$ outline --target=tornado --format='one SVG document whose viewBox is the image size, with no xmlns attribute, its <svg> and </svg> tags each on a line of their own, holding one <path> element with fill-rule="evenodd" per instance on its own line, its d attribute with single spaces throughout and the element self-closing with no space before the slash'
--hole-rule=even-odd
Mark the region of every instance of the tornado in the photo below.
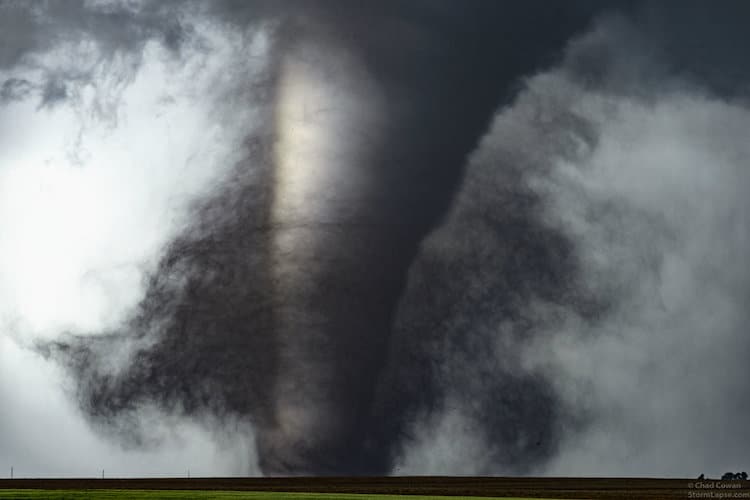
<svg viewBox="0 0 750 500">
<path fill-rule="evenodd" d="M 547 2 L 332 2 L 226 2 L 195 10 L 197 17 L 236 35 L 232 43 L 247 44 L 249 26 L 261 26 L 269 32 L 265 45 L 270 61 L 261 78 L 250 86 L 239 69 L 227 67 L 222 82 L 230 81 L 215 102 L 219 115 L 230 118 L 245 107 L 254 106 L 256 125 L 244 133 L 233 162 L 214 186 L 191 204 L 185 225 L 165 246 L 156 266 L 146 274 L 144 296 L 119 327 L 92 336 L 73 331 L 38 348 L 66 368 L 75 382 L 75 399 L 92 424 L 138 446 L 145 442 L 138 415 L 144 407 L 204 422 L 207 427 L 228 420 L 248 423 L 254 434 L 260 468 L 266 475 L 381 475 L 391 473 L 417 416 L 436 409 L 444 398 L 444 379 L 435 372 L 434 336 L 438 331 L 429 322 L 410 329 L 399 311 L 416 300 L 407 285 L 409 272 L 426 236 L 443 222 L 463 181 L 464 167 L 496 110 L 513 99 L 524 77 L 556 60 L 565 41 L 586 27 L 604 5 L 598 1 L 551 5 Z M 526 394 L 511 401 L 522 409 L 506 419 L 493 414 L 502 408 L 486 400 L 483 425 L 505 425 L 553 441 L 558 431 L 554 397 L 541 381 L 502 374 L 494 383 L 500 393 Z M 510 468 L 515 461 L 522 472 L 554 453 L 554 446 L 535 447 L 533 441 L 498 461 Z M 190 29 L 171 37 L 178 58 L 188 53 Z M 516 442 L 516 433 L 509 428 L 491 433 L 500 446 Z M 524 423 L 521 418 L 541 408 L 546 416 Z M 440 305 L 427 292 L 417 308 Z M 176 2 L 167 8 L 176 14 L 194 4 Z M 236 58 L 235 64 L 252 64 L 249 50 Z M 522 221 L 516 231 L 541 230 Z M 112 352 L 123 353 L 113 370 Z M 437 322 L 443 312 L 435 308 L 432 318 Z M 552 237 L 551 245 L 566 246 Z"/>
</svg>

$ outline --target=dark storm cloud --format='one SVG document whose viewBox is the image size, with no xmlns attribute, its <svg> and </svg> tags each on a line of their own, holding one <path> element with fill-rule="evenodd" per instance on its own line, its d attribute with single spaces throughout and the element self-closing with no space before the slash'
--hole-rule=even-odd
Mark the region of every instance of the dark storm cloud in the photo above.
<svg viewBox="0 0 750 500">
<path fill-rule="evenodd" d="M 605 85 L 611 92 L 630 92 L 645 96 L 653 92 L 653 87 L 662 87 L 678 80 L 681 85 L 696 85 L 708 88 L 718 95 L 728 98 L 746 95 L 748 90 L 747 82 L 750 75 L 743 48 L 749 39 L 743 23 L 750 15 L 750 6 L 740 1 L 728 1 L 715 4 L 698 0 L 685 1 L 643 2 L 632 3 L 627 19 L 613 20 L 605 32 L 601 30 L 571 53 L 563 70 L 572 77 L 594 89 Z M 620 39 L 620 44 L 608 42 L 613 38 Z M 634 78 L 639 78 L 639 85 L 635 85 Z M 634 36 L 631 29 L 638 31 Z"/>
<path fill-rule="evenodd" d="M 2 87 L 0 90 L 0 102 L 6 103 L 10 101 L 22 99 L 29 95 L 32 89 L 32 84 L 27 80 L 16 78 L 9 78 L 3 82 Z"/>
<path fill-rule="evenodd" d="M 64 364 L 75 378 L 77 401 L 96 425 L 117 431 L 136 444 L 149 440 L 138 420 L 144 407 L 207 421 L 250 421 L 255 431 L 261 467 L 266 474 L 384 474 L 399 465 L 414 471 L 432 455 L 474 450 L 467 473 L 525 473 L 539 469 L 600 416 L 597 399 L 577 408 L 554 378 L 569 376 L 568 365 L 553 371 L 555 359 L 526 360 L 525 355 L 559 325 L 579 322 L 593 338 L 623 305 L 623 290 L 592 284 L 592 275 L 616 271 L 593 269 L 585 258 L 589 240 L 547 220 L 556 198 L 532 182 L 556 172 L 556 162 L 585 163 L 608 134 L 598 121 L 575 107 L 587 95 L 659 100 L 662 90 L 698 84 L 734 96 L 743 85 L 724 68 L 739 57 L 706 22 L 715 12 L 695 3 L 685 12 L 668 4 L 509 2 L 351 2 L 324 0 L 300 2 L 147 3 L 133 11 L 121 6 L 92 8 L 76 3 L 70 13 L 58 3 L 38 9 L 10 8 L 25 32 L 4 31 L 15 43 L 0 56 L 0 66 L 10 67 L 51 48 L 55 39 L 80 33 L 79 17 L 105 53 L 141 50 L 144 39 L 158 38 L 171 47 L 182 46 L 190 33 L 178 14 L 190 10 L 196 18 L 229 33 L 244 32 L 250 22 L 268 26 L 273 62 L 260 80 L 246 80 L 241 61 L 234 60 L 209 99 L 227 120 L 246 106 L 258 108 L 262 126 L 248 131 L 235 147 L 240 158 L 217 187 L 191 208 L 188 225 L 166 248 L 155 270 L 148 275 L 145 297 L 121 326 L 101 335 L 71 334 L 39 348 Z M 329 76 L 328 84 L 359 102 L 377 103 L 333 132 L 346 149 L 342 178 L 325 178 L 311 203 L 328 204 L 330 218 L 277 219 L 281 180 L 277 147 L 284 139 L 280 113 L 291 64 L 301 61 Z M 637 235 L 656 238 L 651 214 L 637 205 L 612 203 L 594 207 L 613 228 L 646 228 Z M 618 7 L 631 17 L 603 24 L 565 52 L 567 41 L 589 27 L 594 15 Z M 634 253 L 640 263 L 631 276 L 646 276 L 662 259 L 661 240 Z M 545 91 L 543 75 L 530 92 L 522 79 L 551 66 L 562 76 Z M 52 103 L 69 94 L 64 81 L 51 79 L 39 87 Z M 7 79 L 1 95 L 20 99 L 29 91 L 21 79 Z M 499 106 L 511 106 L 498 117 L 477 151 L 473 152 Z M 686 28 L 704 48 L 697 53 L 685 44 Z M 280 251 L 286 238 L 295 243 L 291 251 Z M 720 19 L 743 13 L 720 9 Z M 673 13 L 689 28 L 673 27 Z"/>
<path fill-rule="evenodd" d="M 0 52 L 0 67 L 7 68 L 23 63 L 25 59 L 53 48 L 61 42 L 79 40 L 90 36 L 109 56 L 118 51 L 134 51 L 140 49 L 146 39 L 153 37 L 164 38 L 173 47 L 188 27 L 182 26 L 174 2 L 135 3 L 115 2 L 88 2 L 84 0 L 27 2 L 4 0 L 0 4 L 2 14 L 2 48 Z"/>
<path fill-rule="evenodd" d="M 40 95 L 40 106 L 51 106 L 71 96 L 65 85 L 81 85 L 92 82 L 96 77 L 93 73 L 96 68 L 119 56 L 132 58 L 130 70 L 120 76 L 125 82 L 132 78 L 145 45 L 150 40 L 157 40 L 176 52 L 189 36 L 191 28 L 182 22 L 173 2 L 130 4 L 123 2 L 88 2 L 84 0 L 74 0 L 63 2 L 48 1 L 30 2 L 3 0 L 0 4 L 0 70 L 11 72 L 24 68 L 39 71 L 34 87 Z M 66 45 L 75 46 L 84 53 L 76 72 L 71 74 L 64 74 L 55 69 L 55 56 L 45 60 L 45 55 L 58 52 L 57 56 L 64 56 Z M 93 43 L 96 48 L 93 61 L 85 59 L 93 55 L 80 44 Z M 4 93 L 4 99 L 23 98 L 25 94 L 15 95 Z"/>
<path fill-rule="evenodd" d="M 664 2 L 647 2 L 639 9 L 636 19 L 641 35 L 654 42 L 665 62 L 673 73 L 708 87 L 714 92 L 724 97 L 735 97 L 747 94 L 750 74 L 744 47 L 749 42 L 745 22 L 750 16 L 750 5 L 740 1 L 730 1 L 713 4 L 696 0 L 690 0 L 685 2 L 670 1 Z"/>
</svg>

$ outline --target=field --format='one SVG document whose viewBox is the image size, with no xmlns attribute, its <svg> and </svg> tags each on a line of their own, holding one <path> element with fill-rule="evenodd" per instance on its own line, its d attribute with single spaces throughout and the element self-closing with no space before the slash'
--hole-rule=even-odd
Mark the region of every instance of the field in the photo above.
<svg viewBox="0 0 750 500">
<path fill-rule="evenodd" d="M 139 498 L 173 499 L 322 500 L 393 500 L 401 495 L 409 495 L 409 500 L 419 500 L 447 496 L 453 500 L 472 497 L 496 498 L 575 499 L 629 499 L 633 500 L 702 498 L 697 494 L 728 495 L 722 498 L 750 498 L 750 482 L 732 482 L 736 489 L 719 488 L 729 483 L 709 480 L 699 483 L 695 480 L 680 479 L 598 478 L 513 478 L 491 477 L 433 477 L 319 478 L 296 477 L 290 478 L 95 479 L 30 479 L 0 480 L 0 499 L 59 499 L 76 500 L 100 498 L 117 500 Z M 697 485 L 715 484 L 713 489 L 703 489 Z"/>
<path fill-rule="evenodd" d="M 403 500 L 404 496 L 396 495 L 333 494 L 319 493 L 296 493 L 262 492 L 186 490 L 50 490 L 28 489 L 0 490 L 0 499 L 27 500 L 92 500 L 97 499 L 110 500 L 128 500 L 145 498 L 159 500 L 181 500 L 185 499 L 204 500 Z M 409 500 L 463 500 L 474 499 L 478 497 L 468 497 L 410 496 Z M 517 498 L 511 499 L 506 497 L 501 500 L 522 500 Z"/>
<path fill-rule="evenodd" d="M 494 477 L 428 477 L 342 477 L 336 478 L 314 477 L 270 478 L 71 479 L 0 479 L 0 500 L 63 499 L 72 500 L 95 499 L 129 500 L 139 498 L 165 500 L 182 499 L 215 500 L 234 499 L 257 500 L 394 500 L 408 495 L 409 500 L 445 499 L 454 500 L 482 497 L 479 500 L 532 498 L 537 499 L 628 499 L 632 500 L 706 498 L 750 498 L 750 481 L 730 481 L 678 479 L 604 478 L 516 478 Z"/>
</svg>

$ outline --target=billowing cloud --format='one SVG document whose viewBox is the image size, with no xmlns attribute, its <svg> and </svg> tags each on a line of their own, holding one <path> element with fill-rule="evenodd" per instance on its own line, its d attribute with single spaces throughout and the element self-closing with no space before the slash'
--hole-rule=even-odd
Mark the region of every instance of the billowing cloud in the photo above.
<svg viewBox="0 0 750 500">
<path fill-rule="evenodd" d="M 446 222 L 425 241 L 412 269 L 396 328 L 409 348 L 396 359 L 405 379 L 415 373 L 408 360 L 417 358 L 431 366 L 433 386 L 445 402 L 425 414 L 414 413 L 414 433 L 401 459 L 411 473 L 443 472 L 442 462 L 472 474 L 529 472 L 560 475 L 690 475 L 704 471 L 716 475 L 741 466 L 747 459 L 746 354 L 750 345 L 746 304 L 750 287 L 746 270 L 750 150 L 744 136 L 750 116 L 743 95 L 727 99 L 726 89 L 700 73 L 711 65 L 700 59 L 696 72 L 673 63 L 677 58 L 636 21 L 616 16 L 602 19 L 591 32 L 571 44 L 560 66 L 529 79 L 515 103 L 500 112 L 468 164 L 465 180 Z"/>
</svg>

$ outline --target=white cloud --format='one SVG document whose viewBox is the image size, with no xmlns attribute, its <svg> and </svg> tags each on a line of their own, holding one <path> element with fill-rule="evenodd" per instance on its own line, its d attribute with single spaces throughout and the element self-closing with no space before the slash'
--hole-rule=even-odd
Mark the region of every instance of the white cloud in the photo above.
<svg viewBox="0 0 750 500">
<path fill-rule="evenodd" d="M 750 273 L 745 261 L 750 252 L 749 229 L 750 147 L 740 131 L 750 126 L 750 111 L 740 103 L 723 101 L 708 94 L 673 91 L 656 97 L 655 102 L 583 95 L 572 109 L 598 128 L 597 144 L 581 160 L 556 162 L 551 171 L 535 180 L 550 202 L 548 221 L 574 238 L 589 286 L 601 296 L 613 300 L 613 308 L 606 316 L 590 324 L 572 323 L 568 328 L 558 327 L 529 348 L 529 356 L 552 364 L 555 383 L 576 405 L 585 400 L 593 413 L 593 428 L 582 435 L 572 434 L 548 472 L 558 474 L 688 475 L 704 471 L 716 474 L 743 466 L 750 434 L 745 425 L 748 414 L 744 381 L 748 374 L 744 355 L 749 345 L 746 304 L 750 293 Z"/>
<path fill-rule="evenodd" d="M 441 411 L 418 420 L 410 430 L 411 437 L 403 445 L 403 449 L 392 471 L 396 475 L 460 475 L 475 476 L 493 472 L 490 466 L 492 461 L 488 452 L 489 445 L 483 437 L 483 433 L 477 422 L 473 422 L 471 416 L 463 414 L 458 402 L 446 403 Z"/>
</svg>

